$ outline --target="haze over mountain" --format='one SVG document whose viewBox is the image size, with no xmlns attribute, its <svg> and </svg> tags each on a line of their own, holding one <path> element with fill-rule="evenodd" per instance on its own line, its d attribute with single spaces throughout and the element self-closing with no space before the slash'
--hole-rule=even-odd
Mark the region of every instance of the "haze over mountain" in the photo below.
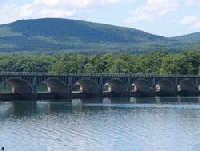
<svg viewBox="0 0 200 151">
<path fill-rule="evenodd" d="M 194 33 L 187 35 L 177 37 L 173 37 L 169 38 L 152 34 L 131 28 L 120 27 L 111 25 L 95 23 L 77 20 L 73 20 L 54 18 L 46 18 L 42 19 L 26 20 L 21 20 L 8 24 L 0 25 L 0 52 L 49 52 L 53 53 L 62 52 L 68 52 L 91 53 L 112 52 L 117 53 L 122 52 L 137 53 L 141 53 L 153 51 L 159 51 L 180 52 L 185 50 L 198 49 L 200 50 L 200 33 Z"/>
</svg>

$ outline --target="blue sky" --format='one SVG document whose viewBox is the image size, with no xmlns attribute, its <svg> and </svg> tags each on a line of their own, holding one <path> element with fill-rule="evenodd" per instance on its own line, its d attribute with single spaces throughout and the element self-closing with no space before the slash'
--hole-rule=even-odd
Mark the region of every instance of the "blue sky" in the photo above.
<svg viewBox="0 0 200 151">
<path fill-rule="evenodd" d="M 41 18 L 50 17 L 63 18 L 84 20 L 94 22 L 134 28 L 155 34 L 169 37 L 174 36 L 182 35 L 200 31 L 200 0 L 0 0 L 0 24 L 4 24 L 12 22 L 16 20 Z"/>
</svg>

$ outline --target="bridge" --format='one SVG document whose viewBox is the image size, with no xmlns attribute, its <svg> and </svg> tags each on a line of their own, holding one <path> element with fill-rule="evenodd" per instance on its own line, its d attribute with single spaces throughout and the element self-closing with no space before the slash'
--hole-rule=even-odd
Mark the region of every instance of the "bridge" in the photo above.
<svg viewBox="0 0 200 151">
<path fill-rule="evenodd" d="M 147 74 L 149 75 L 137 74 L 122 74 L 118 73 L 114 74 L 84 74 L 68 73 L 64 74 L 46 73 L 20 72 L 0 72 L 0 81 L 1 87 L 6 83 L 10 84 L 11 88 L 11 92 L 7 93 L 0 92 L 0 100 L 19 99 L 38 99 L 61 98 L 88 97 L 110 97 L 133 96 L 160 96 L 189 95 L 199 95 L 200 89 L 200 77 L 197 75 L 155 75 Z M 47 88 L 47 92 L 39 92 L 38 85 L 42 84 L 41 83 L 45 84 Z"/>
</svg>

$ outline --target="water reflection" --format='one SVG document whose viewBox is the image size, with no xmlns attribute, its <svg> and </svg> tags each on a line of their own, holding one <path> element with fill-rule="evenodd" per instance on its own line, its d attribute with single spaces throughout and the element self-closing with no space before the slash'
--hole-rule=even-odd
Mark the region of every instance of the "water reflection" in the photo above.
<svg viewBox="0 0 200 151">
<path fill-rule="evenodd" d="M 36 114 L 36 104 L 38 104 L 34 101 L 35 102 L 26 101 L 24 102 L 12 102 L 12 111 L 14 115 L 19 116 L 24 116 L 22 115 L 30 116 L 34 114 Z"/>
<path fill-rule="evenodd" d="M 139 104 L 143 103 L 158 104 L 173 103 L 200 103 L 200 97 L 179 97 L 181 96 L 173 97 L 160 97 L 156 96 L 158 97 L 131 97 L 130 100 L 131 103 L 135 103 Z"/>
<path fill-rule="evenodd" d="M 121 98 L 119 97 L 115 97 L 117 98 L 114 97 L 112 98 L 103 98 L 105 99 L 109 99 L 109 102 L 112 103 L 130 103 L 130 98 L 126 97 Z"/>
<path fill-rule="evenodd" d="M 0 122 L 2 119 L 2 121 L 6 120 L 10 113 L 12 113 L 12 103 L 10 102 L 0 102 Z"/>
<path fill-rule="evenodd" d="M 108 151 L 117 150 L 137 150 L 141 151 L 154 150 L 164 151 L 168 150 L 172 151 L 183 150 L 190 150 L 199 151 L 200 147 L 200 140 L 198 139 L 200 136 L 200 106 L 199 97 L 173 97 L 137 98 L 134 97 L 130 98 L 100 98 L 96 100 L 95 98 L 75 99 L 66 102 L 59 100 L 28 102 L 0 102 L 0 146 L 5 146 L 9 151 L 24 150 L 38 151 L 39 150 L 57 150 L 61 151 L 70 150 L 87 150 L 91 151 L 96 149 Z"/>
<path fill-rule="evenodd" d="M 50 110 L 49 112 L 49 102 L 37 102 L 37 113 L 41 115 L 48 114 L 49 114 Z"/>
<path fill-rule="evenodd" d="M 156 98 L 150 97 L 131 97 L 130 100 L 131 103 L 137 104 L 141 104 L 146 103 L 144 104 L 149 103 L 157 103 Z"/>
<path fill-rule="evenodd" d="M 78 111 L 76 112 L 82 111 L 83 105 L 83 101 L 80 99 L 72 99 L 72 110 L 74 111 Z"/>
<path fill-rule="evenodd" d="M 61 112 L 67 112 L 71 111 L 71 103 L 67 103 L 63 102 L 62 103 L 54 102 L 49 102 L 48 107 L 49 114 L 50 113 L 58 112 L 56 113 Z"/>
<path fill-rule="evenodd" d="M 30 116 L 38 114 L 41 115 L 45 115 L 63 112 L 61 113 L 68 112 L 68 113 L 75 112 L 80 112 L 84 110 L 93 109 L 100 109 L 109 110 L 114 106 L 118 104 L 130 105 L 137 104 L 190 104 L 199 104 L 200 102 L 200 97 L 131 97 L 129 98 L 92 98 L 76 99 L 72 99 L 70 102 L 68 99 L 66 103 L 65 100 L 54 101 L 56 100 L 43 101 L 33 102 L 27 101 L 21 102 L 0 102 L 0 116 L 7 116 L 10 114 L 17 116 Z"/>
<path fill-rule="evenodd" d="M 111 104 L 112 103 L 112 99 L 110 98 L 103 98 L 102 103 L 103 104 Z"/>
</svg>

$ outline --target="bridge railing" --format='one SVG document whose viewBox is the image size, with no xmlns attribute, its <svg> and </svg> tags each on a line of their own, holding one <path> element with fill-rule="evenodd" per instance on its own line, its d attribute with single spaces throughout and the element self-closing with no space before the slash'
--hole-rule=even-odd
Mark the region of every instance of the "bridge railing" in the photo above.
<svg viewBox="0 0 200 151">
<path fill-rule="evenodd" d="M 164 77 L 181 77 L 190 78 L 188 77 L 200 78 L 200 76 L 198 75 L 180 75 L 172 74 L 164 75 L 152 74 L 130 73 L 55 73 L 39 72 L 0 72 L 0 76 L 51 76 L 65 76 L 72 77 L 76 76 L 87 77 L 95 77 L 104 76 L 111 77 Z"/>
</svg>

